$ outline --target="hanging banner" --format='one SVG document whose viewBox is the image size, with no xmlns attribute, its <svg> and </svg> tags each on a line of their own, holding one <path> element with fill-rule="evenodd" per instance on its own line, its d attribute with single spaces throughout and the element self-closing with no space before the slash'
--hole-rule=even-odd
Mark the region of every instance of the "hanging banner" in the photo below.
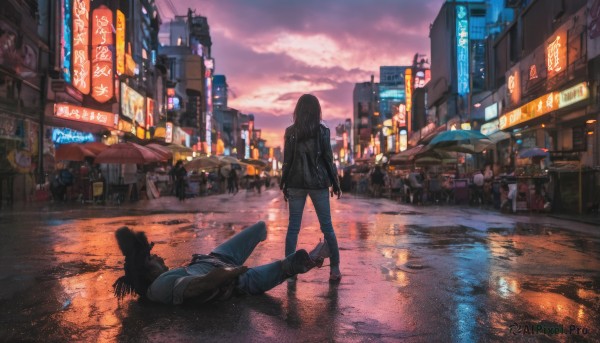
<svg viewBox="0 0 600 343">
<path fill-rule="evenodd" d="M 90 0 L 73 0 L 72 23 L 72 32 L 73 36 L 72 51 L 73 85 L 76 88 L 83 94 L 89 94 L 90 90 L 90 72 L 89 49 L 89 12 Z"/>
<path fill-rule="evenodd" d="M 112 10 L 103 5 L 93 11 L 92 32 L 92 49 L 93 53 L 92 68 L 92 96 L 97 102 L 104 103 L 112 98 L 114 94 L 113 73 L 113 57 L 110 48 L 113 44 L 113 38 L 112 29 L 113 25 L 112 14 Z"/>
</svg>

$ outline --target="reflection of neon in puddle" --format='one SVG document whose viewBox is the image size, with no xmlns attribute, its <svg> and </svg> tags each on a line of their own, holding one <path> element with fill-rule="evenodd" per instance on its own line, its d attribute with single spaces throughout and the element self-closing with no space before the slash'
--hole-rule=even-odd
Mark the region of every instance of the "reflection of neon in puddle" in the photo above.
<svg viewBox="0 0 600 343">
<path fill-rule="evenodd" d="M 408 260 L 409 258 L 409 253 L 408 249 L 398 249 L 390 247 L 383 247 L 385 248 L 381 248 L 382 255 L 387 258 L 391 259 L 395 259 L 395 262 L 396 266 L 401 266 L 405 264 Z"/>
<path fill-rule="evenodd" d="M 520 292 L 519 286 L 517 281 L 516 280 L 504 277 L 500 277 L 498 280 L 498 292 L 502 298 L 507 298 L 516 294 Z"/>
</svg>

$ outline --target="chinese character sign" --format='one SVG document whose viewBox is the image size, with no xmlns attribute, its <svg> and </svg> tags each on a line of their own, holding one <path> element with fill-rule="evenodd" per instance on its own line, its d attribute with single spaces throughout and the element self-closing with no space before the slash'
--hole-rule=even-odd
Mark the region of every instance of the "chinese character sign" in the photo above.
<svg viewBox="0 0 600 343">
<path fill-rule="evenodd" d="M 89 12 L 90 0 L 74 0 L 72 8 L 72 33 L 73 37 L 72 48 L 72 60 L 73 76 L 72 81 L 74 87 L 84 94 L 89 94 L 90 90 L 90 76 L 89 45 Z"/>
<path fill-rule="evenodd" d="M 467 14 L 467 10 L 465 6 L 456 6 L 456 50 L 457 72 L 457 91 L 459 95 L 464 95 L 470 92 L 469 59 L 469 26 Z"/>
<path fill-rule="evenodd" d="M 506 78 L 507 82 L 507 88 L 509 99 L 509 104 L 512 106 L 518 105 L 521 100 L 521 83 L 520 70 L 518 65 L 510 70 L 507 74 Z"/>
<path fill-rule="evenodd" d="M 112 25 L 113 27 L 112 11 L 103 5 L 93 11 L 92 22 L 92 51 L 93 55 L 92 66 L 92 97 L 97 101 L 101 103 L 106 102 L 112 98 L 114 94 L 113 75 L 113 56 L 110 47 L 113 43 Z"/>
<path fill-rule="evenodd" d="M 54 113 L 56 117 L 71 120 L 102 125 L 111 128 L 117 127 L 115 126 L 117 114 L 101 111 L 64 103 L 54 104 Z"/>
<path fill-rule="evenodd" d="M 547 74 L 548 80 L 566 69 L 567 57 L 567 50 L 566 33 L 563 29 L 554 34 L 546 43 L 546 56 Z"/>
</svg>

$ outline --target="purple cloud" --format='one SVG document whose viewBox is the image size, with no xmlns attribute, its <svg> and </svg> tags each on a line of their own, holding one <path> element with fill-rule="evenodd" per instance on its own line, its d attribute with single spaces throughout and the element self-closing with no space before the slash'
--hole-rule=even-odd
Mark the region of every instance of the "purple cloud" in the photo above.
<svg viewBox="0 0 600 343">
<path fill-rule="evenodd" d="M 186 14 L 188 7 L 196 10 L 196 14 L 206 16 L 210 26 L 213 44 L 212 49 L 217 74 L 226 74 L 230 89 L 236 94 L 230 98 L 229 104 L 243 112 L 255 114 L 257 128 L 261 128 L 269 146 L 282 145 L 283 130 L 291 123 L 291 115 L 298 97 L 305 92 L 315 94 L 321 101 L 324 119 L 331 128 L 352 116 L 352 92 L 355 83 L 368 81 L 372 73 L 378 81 L 379 67 L 383 65 L 410 65 L 415 53 L 429 54 L 429 28 L 444 0 L 379 0 L 375 2 L 364 0 L 287 0 L 226 0 L 217 2 L 207 1 L 172 1 L 177 15 Z M 165 0 L 158 0 L 157 5 L 165 23 L 174 14 Z"/>
</svg>

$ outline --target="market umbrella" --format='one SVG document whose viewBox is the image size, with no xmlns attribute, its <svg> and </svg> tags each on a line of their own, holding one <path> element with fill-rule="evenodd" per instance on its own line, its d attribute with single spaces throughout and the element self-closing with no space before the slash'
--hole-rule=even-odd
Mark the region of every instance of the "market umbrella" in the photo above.
<svg viewBox="0 0 600 343">
<path fill-rule="evenodd" d="M 97 155 L 79 143 L 71 143 L 67 144 L 61 145 L 55 149 L 55 159 L 61 161 L 59 160 L 70 161 L 83 161 L 87 157 L 94 157 Z"/>
<path fill-rule="evenodd" d="M 548 150 L 543 148 L 533 147 L 535 148 L 527 148 L 519 151 L 518 154 L 520 159 L 529 158 L 540 158 L 547 157 L 548 155 Z"/>
<path fill-rule="evenodd" d="M 468 153 L 472 154 L 481 152 L 493 143 L 487 136 L 478 131 L 472 130 L 454 130 L 450 131 L 445 131 L 438 134 L 434 137 L 428 145 L 431 148 L 448 151 Z"/>
<path fill-rule="evenodd" d="M 217 168 L 221 166 L 221 164 L 218 158 L 212 156 L 210 157 L 203 156 L 205 157 L 200 157 L 188 162 L 183 165 L 187 169 L 185 170 L 206 169 Z"/>
<path fill-rule="evenodd" d="M 179 144 L 171 144 L 166 147 L 173 152 L 184 153 L 192 153 L 193 151 L 194 150 L 190 148 Z"/>
<path fill-rule="evenodd" d="M 241 171 L 245 170 L 248 165 L 248 164 L 245 163 L 232 156 L 221 156 L 219 159 L 221 163 L 221 174 L 224 176 L 228 176 L 231 170 L 236 170 Z"/>
<path fill-rule="evenodd" d="M 161 145 L 156 143 L 151 143 L 144 146 L 154 151 L 163 158 L 164 161 L 166 161 L 173 158 L 173 152 L 164 146 Z"/>
<path fill-rule="evenodd" d="M 456 152 L 451 152 L 443 150 L 436 149 L 426 146 L 425 148 L 421 149 L 421 151 L 414 156 L 414 161 L 416 165 L 443 165 L 456 163 L 458 157 Z"/>
<path fill-rule="evenodd" d="M 425 145 L 421 144 L 403 151 L 393 155 L 390 158 L 390 164 L 399 164 L 409 162 L 413 160 L 414 160 L 415 156 L 425 148 Z"/>
<path fill-rule="evenodd" d="M 84 147 L 92 152 L 96 155 L 108 148 L 108 145 L 105 144 L 101 142 L 86 142 L 88 143 L 84 143 L 83 146 Z"/>
<path fill-rule="evenodd" d="M 263 160 L 257 159 L 242 159 L 242 162 L 254 166 L 254 167 L 263 168 L 267 167 L 268 163 L 268 162 Z"/>
<path fill-rule="evenodd" d="M 95 157 L 95 163 L 133 164 L 144 164 L 161 161 L 161 157 L 157 153 L 150 149 L 135 143 L 130 142 L 118 143 L 110 146 Z"/>
<path fill-rule="evenodd" d="M 243 162 L 232 156 L 223 156 L 219 158 L 219 159 L 222 165 L 222 166 L 227 167 L 231 169 L 234 169 L 241 170 L 241 167 L 246 166 L 249 164 Z"/>
</svg>

